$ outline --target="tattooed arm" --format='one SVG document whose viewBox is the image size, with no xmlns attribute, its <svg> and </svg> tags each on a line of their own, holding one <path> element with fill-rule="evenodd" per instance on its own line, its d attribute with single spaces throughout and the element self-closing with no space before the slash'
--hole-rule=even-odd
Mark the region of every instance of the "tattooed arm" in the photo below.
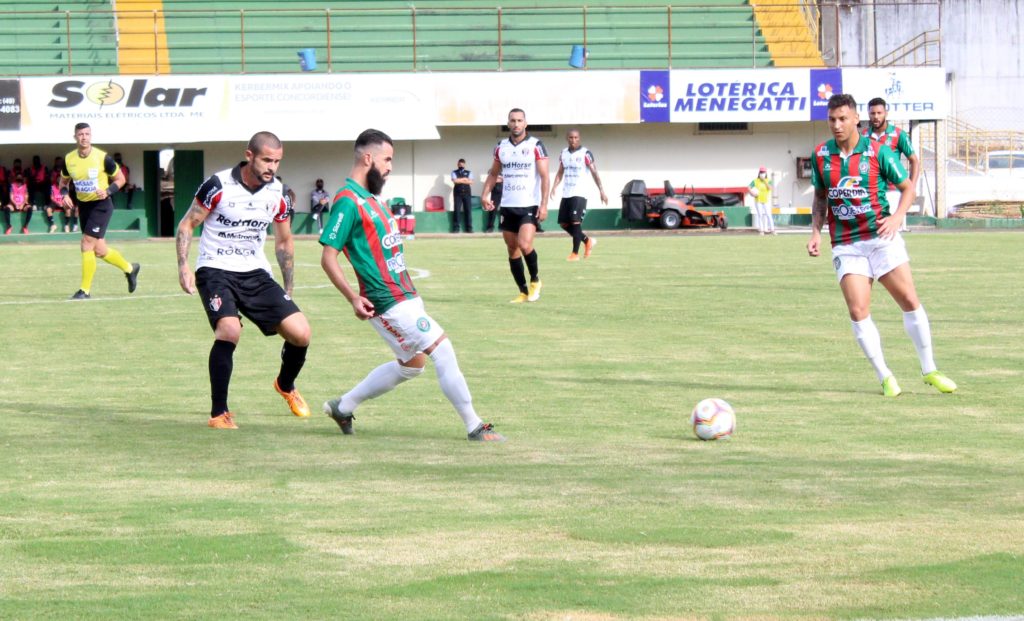
<svg viewBox="0 0 1024 621">
<path fill-rule="evenodd" d="M 807 251 L 810 256 L 819 256 L 820 252 L 821 229 L 826 220 L 828 200 L 827 197 L 827 191 L 823 189 L 816 189 L 812 205 L 811 237 L 807 245 Z"/>
<path fill-rule="evenodd" d="M 194 275 L 189 265 L 189 255 L 193 232 L 194 228 L 204 222 L 209 213 L 198 201 L 193 201 L 192 206 L 179 223 L 176 236 L 176 247 L 179 278 L 179 284 L 184 291 L 191 295 L 196 292 Z"/>
<path fill-rule="evenodd" d="M 294 283 L 294 243 L 289 220 L 285 220 L 284 222 L 274 222 L 275 250 L 277 259 L 281 270 L 284 289 L 289 296 L 292 294 Z"/>
</svg>

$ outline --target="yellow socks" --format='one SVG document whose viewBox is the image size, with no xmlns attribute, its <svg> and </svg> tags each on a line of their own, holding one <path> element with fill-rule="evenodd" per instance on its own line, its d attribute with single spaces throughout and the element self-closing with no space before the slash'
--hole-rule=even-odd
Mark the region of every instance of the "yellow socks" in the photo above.
<svg viewBox="0 0 1024 621">
<path fill-rule="evenodd" d="M 118 268 L 122 271 L 127 274 L 132 271 L 132 267 L 117 250 L 108 247 L 106 256 L 101 257 L 104 261 Z"/>
<path fill-rule="evenodd" d="M 94 251 L 82 252 L 82 279 L 80 289 L 86 293 L 90 292 L 92 281 L 96 271 L 96 259 Z"/>
</svg>

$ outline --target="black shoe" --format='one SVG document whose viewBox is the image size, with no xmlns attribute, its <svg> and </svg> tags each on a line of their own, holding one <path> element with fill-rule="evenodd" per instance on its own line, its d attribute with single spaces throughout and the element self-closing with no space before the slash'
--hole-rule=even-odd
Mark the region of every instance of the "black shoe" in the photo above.
<svg viewBox="0 0 1024 621">
<path fill-rule="evenodd" d="M 73 294 L 69 299 L 72 300 L 86 300 L 90 299 L 90 295 L 82 290 L 80 289 Z"/>
<path fill-rule="evenodd" d="M 340 399 L 333 399 L 323 403 L 323 411 L 338 424 L 343 434 L 350 435 L 354 433 L 353 426 L 354 415 L 340 411 L 339 407 L 340 403 Z"/>
<path fill-rule="evenodd" d="M 141 268 L 140 264 L 136 263 L 132 263 L 132 271 L 125 275 L 127 280 L 128 286 L 128 292 L 132 293 L 136 290 L 137 286 L 137 279 L 139 272 Z"/>
</svg>

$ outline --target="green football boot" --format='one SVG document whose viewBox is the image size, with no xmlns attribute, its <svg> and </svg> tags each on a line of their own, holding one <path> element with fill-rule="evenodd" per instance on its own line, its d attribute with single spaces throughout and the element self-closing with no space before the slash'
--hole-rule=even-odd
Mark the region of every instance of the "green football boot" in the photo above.
<svg viewBox="0 0 1024 621">
<path fill-rule="evenodd" d="M 925 384 L 929 384 L 933 386 L 942 393 L 953 393 L 957 388 L 957 384 L 952 380 L 937 370 L 930 373 L 923 375 L 923 380 Z"/>
<path fill-rule="evenodd" d="M 890 375 L 882 381 L 882 394 L 886 397 L 896 397 L 900 395 L 902 391 L 894 375 Z"/>
</svg>

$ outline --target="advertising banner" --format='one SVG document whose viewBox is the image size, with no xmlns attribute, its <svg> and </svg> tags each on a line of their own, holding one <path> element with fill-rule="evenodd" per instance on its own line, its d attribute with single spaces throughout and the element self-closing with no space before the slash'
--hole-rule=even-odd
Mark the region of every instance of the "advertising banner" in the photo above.
<svg viewBox="0 0 1024 621">
<path fill-rule="evenodd" d="M 642 122 L 670 122 L 671 91 L 670 86 L 670 71 L 659 70 L 657 71 L 641 71 L 640 84 L 640 116 Z"/>
<path fill-rule="evenodd" d="M 21 123 L 21 103 L 20 82 L 16 79 L 7 79 L 5 80 L 0 80 L 0 131 L 7 130 L 19 130 Z"/>
<path fill-rule="evenodd" d="M 942 119 L 947 116 L 949 99 L 946 89 L 945 70 L 940 67 L 916 68 L 843 69 L 843 92 L 854 95 L 862 119 L 867 119 L 867 104 L 872 98 L 880 97 L 887 101 L 888 109 L 888 119 L 893 121 Z"/>
<path fill-rule="evenodd" d="M 809 74 L 807 69 L 752 70 L 722 70 L 708 71 L 688 70 L 672 71 L 670 78 L 671 105 L 670 118 L 672 122 L 777 122 L 806 120 L 810 119 L 809 90 Z"/>
<path fill-rule="evenodd" d="M 437 139 L 435 97 L 428 75 L 403 77 L 368 75 L 223 76 L 111 76 L 23 78 L 20 82 L 23 101 L 16 103 L 17 79 L 13 86 L 0 84 L 0 101 L 12 100 L 8 107 L 20 107 L 20 113 L 10 117 L 0 115 L 0 142 L 9 143 L 59 144 L 72 142 L 74 124 L 86 121 L 101 131 L 105 143 L 179 144 L 245 140 L 258 130 L 272 131 L 286 141 L 352 140 L 366 127 L 380 128 L 396 139 Z"/>
<path fill-rule="evenodd" d="M 792 69 L 640 71 L 639 98 L 640 119 L 644 122 L 697 123 L 702 122 L 769 122 L 822 121 L 827 119 L 827 102 L 834 93 L 851 93 L 858 103 L 862 117 L 866 117 L 866 104 L 873 97 L 883 97 L 889 105 L 889 118 L 895 120 L 927 120 L 945 118 L 948 109 L 944 70 L 940 67 L 922 68 Z"/>
<path fill-rule="evenodd" d="M 842 69 L 811 69 L 809 98 L 811 103 L 811 120 L 827 120 L 828 116 L 827 107 L 829 99 L 835 94 L 844 92 L 843 88 Z"/>
</svg>

